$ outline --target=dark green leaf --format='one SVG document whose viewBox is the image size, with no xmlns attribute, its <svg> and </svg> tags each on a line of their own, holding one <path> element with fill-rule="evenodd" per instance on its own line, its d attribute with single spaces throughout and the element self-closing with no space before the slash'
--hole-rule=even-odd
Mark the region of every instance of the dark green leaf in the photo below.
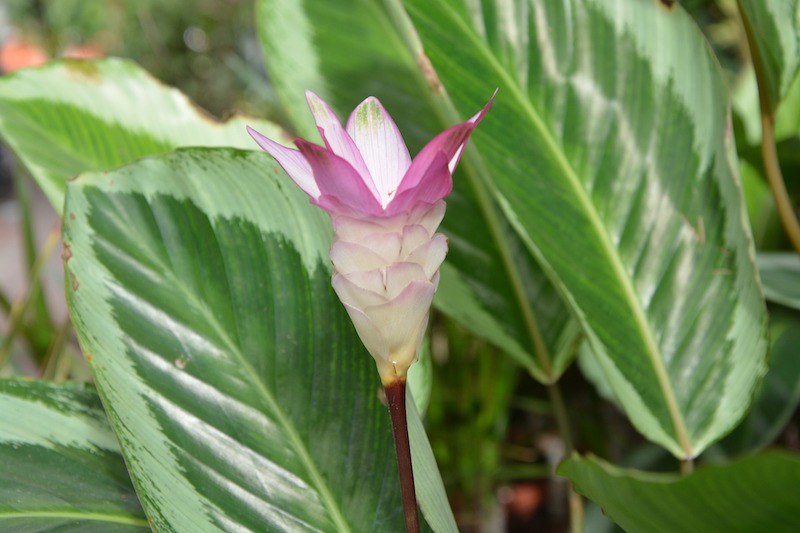
<svg viewBox="0 0 800 533">
<path fill-rule="evenodd" d="M 577 491 L 599 504 L 603 509 L 604 513 L 630 533 L 658 533 L 693 532 L 714 533 L 748 532 L 792 533 L 796 531 L 799 507 L 796 488 L 800 485 L 800 455 L 776 451 L 750 457 L 722 466 L 706 466 L 686 477 L 619 469 L 595 457 L 582 458 L 574 456 L 563 463 L 558 469 L 558 473 L 571 479 Z"/>
</svg>

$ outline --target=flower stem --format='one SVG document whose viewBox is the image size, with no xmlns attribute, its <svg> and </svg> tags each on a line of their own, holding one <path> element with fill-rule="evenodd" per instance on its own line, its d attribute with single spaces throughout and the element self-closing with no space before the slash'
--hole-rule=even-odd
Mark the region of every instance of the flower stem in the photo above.
<svg viewBox="0 0 800 533">
<path fill-rule="evenodd" d="M 419 533 L 420 530 L 415 492 L 406 410 L 406 381 L 401 379 L 384 386 L 390 413 L 399 469 L 402 499 L 407 533 Z"/>
</svg>

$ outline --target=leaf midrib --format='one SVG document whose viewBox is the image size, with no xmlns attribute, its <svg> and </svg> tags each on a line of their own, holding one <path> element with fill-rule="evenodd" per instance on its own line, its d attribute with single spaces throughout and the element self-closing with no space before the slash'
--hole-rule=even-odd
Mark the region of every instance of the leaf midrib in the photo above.
<svg viewBox="0 0 800 533">
<path fill-rule="evenodd" d="M 656 342 L 652 335 L 647 318 L 641 306 L 631 281 L 625 273 L 625 268 L 606 232 L 598 214 L 582 186 L 579 177 L 566 159 L 551 133 L 529 101 L 519 90 L 516 83 L 499 63 L 485 42 L 477 37 L 448 3 L 442 8 L 447 10 L 455 23 L 494 68 L 523 109 L 539 135 L 545 142 L 574 192 L 579 204 L 587 215 L 591 226 L 618 279 L 646 347 L 648 357 L 656 374 L 659 385 L 674 425 L 680 446 L 689 457 L 692 453 L 692 447 L 684 420 L 680 411 Z M 567 290 L 560 279 L 552 280 Z"/>
<path fill-rule="evenodd" d="M 55 519 L 62 518 L 66 520 L 75 521 L 85 521 L 104 522 L 114 524 L 119 524 L 141 526 L 149 529 L 149 524 L 147 519 L 130 515 L 98 513 L 94 512 L 86 513 L 64 510 L 62 511 L 0 512 L 0 524 L 3 520 L 26 519 L 36 518 Z"/>
<path fill-rule="evenodd" d="M 209 309 L 202 300 L 198 299 L 193 291 L 189 290 L 179 277 L 173 276 L 173 270 L 171 266 L 162 262 L 157 254 L 149 253 L 157 266 L 161 267 L 160 272 L 183 294 L 187 301 L 199 309 L 206 322 L 223 342 L 228 351 L 237 359 L 247 375 L 251 377 L 256 389 L 275 414 L 276 421 L 281 426 L 309 475 L 317 490 L 323 505 L 329 510 L 331 519 L 339 532 L 351 532 L 350 526 L 339 508 L 333 495 L 311 457 L 310 453 L 289 419 L 265 385 L 258 378 L 258 374 L 215 316 Z M 128 227 L 115 211 L 112 216 L 123 223 L 119 227 Z M 215 242 L 219 243 L 213 223 L 211 225 Z M 161 191 L 162 194 L 172 195 L 168 192 Z M 132 261 L 137 261 L 134 257 L 130 256 Z M 226 274 L 226 285 L 229 278 Z"/>
</svg>

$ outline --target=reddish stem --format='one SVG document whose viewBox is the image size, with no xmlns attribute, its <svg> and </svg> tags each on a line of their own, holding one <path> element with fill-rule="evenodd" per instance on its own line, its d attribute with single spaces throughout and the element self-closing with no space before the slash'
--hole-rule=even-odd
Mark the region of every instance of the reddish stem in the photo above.
<svg viewBox="0 0 800 533">
<path fill-rule="evenodd" d="M 402 497 L 407 533 L 419 533 L 420 530 L 415 492 L 406 410 L 406 380 L 399 380 L 384 386 L 390 412 L 393 433 L 397 455 Z"/>
</svg>

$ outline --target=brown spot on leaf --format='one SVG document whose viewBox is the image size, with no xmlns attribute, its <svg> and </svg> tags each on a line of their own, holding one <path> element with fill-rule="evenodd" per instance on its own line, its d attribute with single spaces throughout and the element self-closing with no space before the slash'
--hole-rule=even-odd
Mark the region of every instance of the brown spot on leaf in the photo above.
<svg viewBox="0 0 800 533">
<path fill-rule="evenodd" d="M 71 246 L 69 243 L 65 242 L 63 244 L 63 250 L 61 256 L 63 262 L 66 263 L 70 260 L 73 254 L 72 254 L 71 250 Z"/>
<path fill-rule="evenodd" d="M 76 218 L 74 213 L 70 213 L 69 216 L 70 220 L 75 220 L 75 218 Z"/>
<path fill-rule="evenodd" d="M 658 2 L 669 10 L 672 10 L 676 4 L 677 4 L 678 0 L 658 0 Z"/>
<path fill-rule="evenodd" d="M 443 94 L 443 87 L 433 66 L 426 54 L 422 51 L 418 54 L 417 59 L 418 65 L 428 84 L 435 94 Z"/>
<path fill-rule="evenodd" d="M 71 286 L 73 291 L 77 291 L 79 287 L 79 282 L 74 272 L 70 271 Z"/>
<path fill-rule="evenodd" d="M 93 356 L 89 353 L 84 353 L 84 357 L 87 363 L 89 364 L 93 363 Z"/>
<path fill-rule="evenodd" d="M 189 358 L 184 354 L 181 354 L 174 362 L 174 364 L 177 368 L 182 370 L 186 368 L 187 363 L 189 362 Z"/>
</svg>

